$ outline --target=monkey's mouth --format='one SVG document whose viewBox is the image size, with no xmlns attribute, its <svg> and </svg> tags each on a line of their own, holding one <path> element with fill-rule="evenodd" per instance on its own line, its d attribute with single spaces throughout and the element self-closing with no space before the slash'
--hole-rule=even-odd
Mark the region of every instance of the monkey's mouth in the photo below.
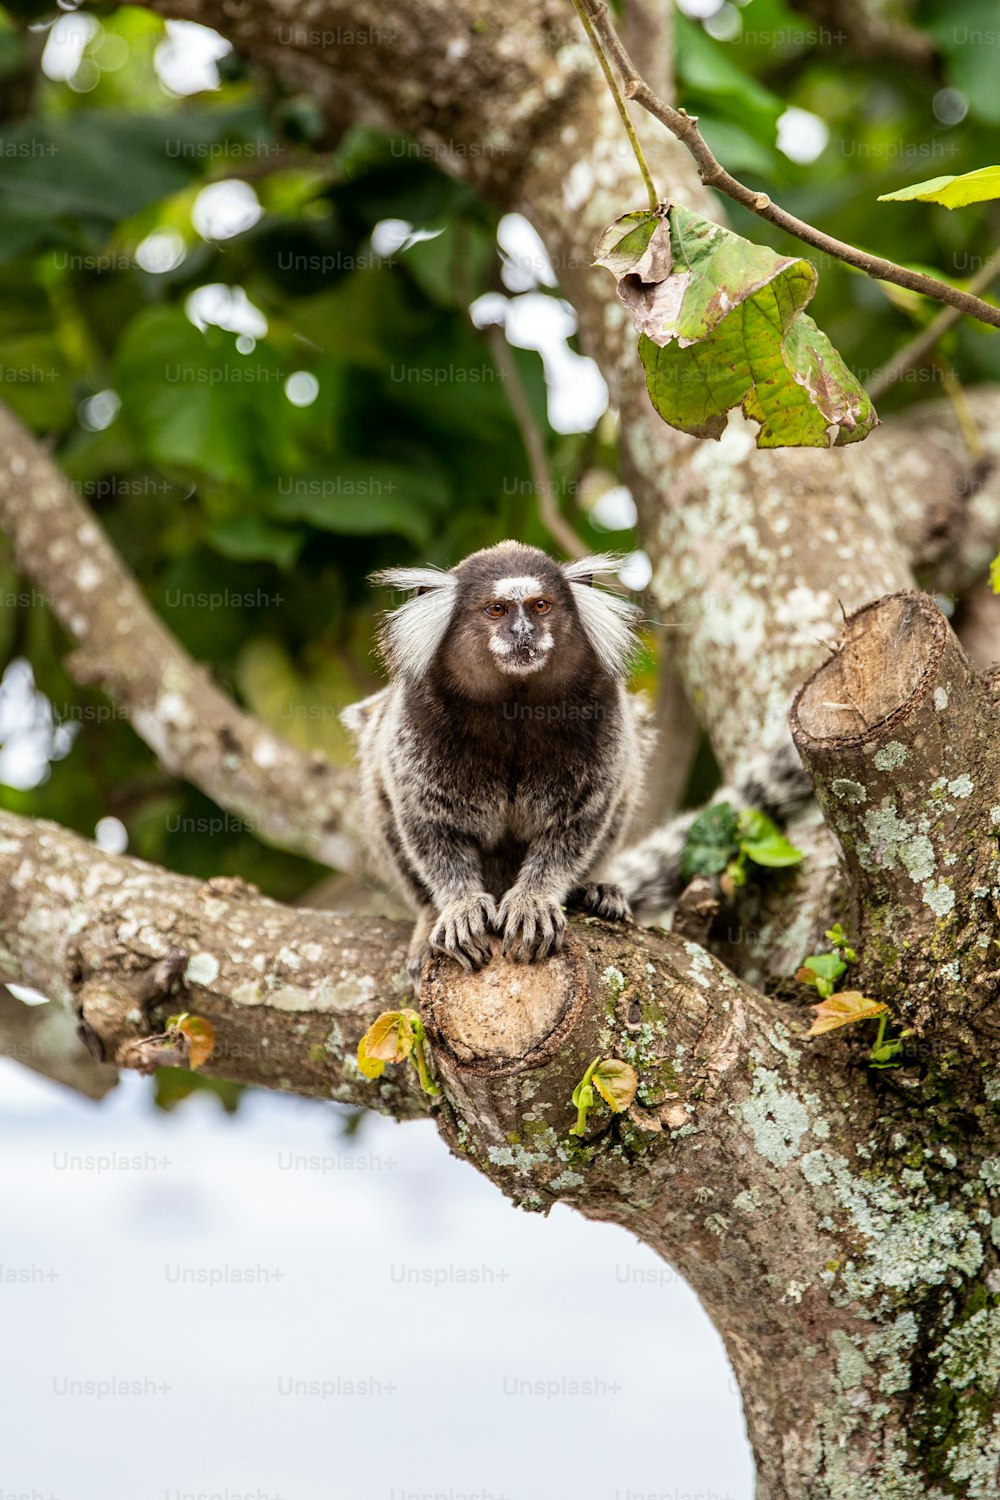
<svg viewBox="0 0 1000 1500">
<path fill-rule="evenodd" d="M 515 675 L 525 675 L 539 670 L 546 664 L 548 652 L 534 644 L 513 647 L 497 659 L 497 665 L 502 671 Z"/>
</svg>

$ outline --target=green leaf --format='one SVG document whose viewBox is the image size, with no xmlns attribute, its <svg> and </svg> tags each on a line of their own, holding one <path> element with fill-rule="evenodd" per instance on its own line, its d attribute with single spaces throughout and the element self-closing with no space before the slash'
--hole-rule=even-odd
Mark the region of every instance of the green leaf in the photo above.
<svg viewBox="0 0 1000 1500">
<path fill-rule="evenodd" d="M 127 327 L 117 350 L 115 385 L 122 398 L 122 419 L 147 458 L 170 469 L 183 464 L 216 478 L 248 484 L 253 476 L 255 456 L 273 470 L 293 461 L 288 430 L 293 409 L 283 396 L 284 373 L 264 341 L 259 341 L 251 354 L 239 354 L 234 334 L 212 327 L 200 332 L 179 308 L 155 307 L 140 313 Z"/>
<path fill-rule="evenodd" d="M 841 959 L 834 954 L 809 956 L 804 962 L 804 966 L 812 972 L 825 978 L 835 980 L 845 971 L 846 966 Z"/>
<path fill-rule="evenodd" d="M 753 841 L 741 841 L 740 848 L 756 864 L 770 868 L 780 868 L 793 866 L 802 862 L 803 854 L 784 835 L 777 833 L 769 838 Z"/>
<path fill-rule="evenodd" d="M 436 239 L 419 241 L 400 252 L 400 263 L 433 301 L 443 306 L 466 306 L 476 295 L 476 288 L 489 278 L 496 261 L 496 237 L 482 226 L 462 219 L 456 219 L 447 225 L 443 234 Z"/>
<path fill-rule="evenodd" d="M 759 424 L 758 447 L 840 445 L 863 439 L 878 421 L 871 401 L 828 340 L 803 310 L 814 294 L 818 274 L 808 261 L 779 256 L 765 246 L 755 245 L 676 204 L 663 214 L 651 212 L 628 214 L 604 231 L 595 259 L 618 276 L 618 294 L 629 308 L 640 336 L 639 349 L 653 406 L 668 424 L 698 437 L 721 438 L 731 410 L 740 408 Z"/>
<path fill-rule="evenodd" d="M 746 809 L 739 816 L 740 850 L 750 859 L 762 866 L 776 868 L 790 866 L 800 863 L 803 857 L 802 852 L 795 848 L 771 819 L 758 809 Z"/>
<path fill-rule="evenodd" d="M 733 49 L 725 47 L 707 36 L 700 23 L 681 15 L 674 15 L 674 27 L 677 49 L 677 66 L 679 77 L 688 88 L 710 100 L 713 111 L 725 111 L 734 119 L 774 139 L 774 128 L 785 107 L 782 101 L 730 59 Z"/>
<path fill-rule="evenodd" d="M 209 527 L 206 532 L 206 538 L 216 550 L 229 559 L 242 562 L 261 560 L 272 562 L 280 568 L 287 569 L 293 564 L 304 542 L 306 533 L 302 530 L 294 531 L 272 524 L 257 516 L 249 515 L 236 517 Z"/>
<path fill-rule="evenodd" d="M 688 882 L 697 875 L 717 875 L 723 872 L 732 857 L 738 850 L 738 818 L 730 804 L 724 802 L 710 805 L 694 820 L 689 830 L 681 858 L 681 875 Z"/>
<path fill-rule="evenodd" d="M 835 982 L 846 970 L 847 966 L 837 954 L 812 955 L 805 959 L 803 965 L 796 974 L 796 978 L 804 983 L 813 985 L 822 996 L 827 997 L 832 995 Z"/>
<path fill-rule="evenodd" d="M 581 1137 L 585 1136 L 587 1115 L 594 1104 L 594 1091 L 592 1085 L 593 1074 L 601 1061 L 599 1056 L 593 1059 L 579 1083 L 575 1087 L 571 1096 L 572 1104 L 577 1108 L 577 1120 L 569 1130 L 569 1134 Z"/>
<path fill-rule="evenodd" d="M 730 121 L 714 119 L 699 111 L 699 130 L 717 160 L 725 162 L 728 170 L 734 173 L 747 171 L 756 173 L 765 178 L 776 176 L 780 170 L 776 151 L 765 144 L 742 126 Z M 774 126 L 768 124 L 768 140 L 774 139 Z"/>
<path fill-rule="evenodd" d="M 959 175 L 947 175 L 933 178 L 887 194 L 880 195 L 877 201 L 882 202 L 915 200 L 936 203 L 950 209 L 1000 198 L 1000 166 L 989 166 Z"/>
<path fill-rule="evenodd" d="M 446 511 L 449 497 L 447 486 L 441 478 L 397 465 L 376 461 L 343 460 L 324 471 L 315 471 L 283 478 L 280 489 L 266 492 L 262 504 L 272 518 L 283 521 L 302 520 L 324 531 L 347 535 L 397 534 L 408 538 L 419 548 L 425 548 L 431 540 L 437 519 Z"/>
<path fill-rule="evenodd" d="M 825 932 L 825 936 L 833 948 L 837 950 L 841 958 L 847 963 L 855 962 L 857 958 L 856 951 L 848 944 L 848 935 L 842 925 L 838 922 Z"/>
<path fill-rule="evenodd" d="M 256 109 L 225 112 L 193 109 L 166 114 L 90 110 L 54 118 L 33 118 L 4 129 L 0 169 L 0 258 L 37 244 L 62 244 L 81 239 L 92 244 L 103 243 L 114 224 L 183 189 L 205 172 L 209 150 L 232 134 L 245 139 L 254 137 L 262 120 Z"/>
</svg>

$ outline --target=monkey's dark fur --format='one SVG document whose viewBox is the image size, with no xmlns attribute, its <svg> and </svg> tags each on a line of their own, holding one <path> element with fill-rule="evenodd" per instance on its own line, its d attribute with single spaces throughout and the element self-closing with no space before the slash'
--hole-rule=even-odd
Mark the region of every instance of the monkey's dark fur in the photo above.
<svg viewBox="0 0 1000 1500">
<path fill-rule="evenodd" d="M 641 781 L 640 735 L 624 683 L 639 611 L 619 597 L 593 587 L 593 576 L 613 567 L 607 557 L 560 565 L 535 548 L 506 542 L 468 557 L 450 572 L 422 569 L 393 570 L 379 580 L 418 592 L 386 621 L 381 645 L 394 679 L 388 688 L 345 712 L 345 721 L 358 737 L 364 802 L 370 833 L 388 871 L 418 915 L 409 963 L 415 979 L 429 948 L 447 953 L 470 971 L 489 961 L 495 934 L 507 956 L 522 963 L 544 958 L 562 945 L 565 902 L 616 921 L 631 915 L 622 890 L 601 879 L 606 861 L 624 834 Z"/>
<path fill-rule="evenodd" d="M 343 719 L 358 739 L 367 828 L 386 872 L 418 915 L 408 963 L 415 984 L 430 950 L 448 953 L 469 971 L 489 962 L 496 936 L 505 955 L 520 963 L 541 959 L 560 949 L 565 926 L 564 904 L 613 920 L 629 920 L 632 904 L 662 921 L 682 889 L 681 854 L 695 811 L 666 823 L 631 850 L 616 855 L 639 793 L 648 734 L 642 733 L 642 704 L 623 689 L 640 612 L 620 597 L 593 586 L 593 578 L 616 566 L 607 556 L 559 565 L 539 550 L 509 541 L 473 554 L 449 572 L 429 568 L 389 570 L 376 580 L 412 592 L 412 598 L 386 618 L 380 642 L 393 680 L 385 690 L 344 711 Z M 791 741 L 757 759 L 739 786 L 720 788 L 714 800 L 765 808 L 786 818 L 812 794 Z"/>
</svg>

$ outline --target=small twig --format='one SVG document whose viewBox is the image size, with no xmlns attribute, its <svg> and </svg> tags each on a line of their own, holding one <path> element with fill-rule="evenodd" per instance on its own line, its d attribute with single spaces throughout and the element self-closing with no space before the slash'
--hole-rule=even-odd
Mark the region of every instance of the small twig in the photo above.
<svg viewBox="0 0 1000 1500">
<path fill-rule="evenodd" d="M 590 550 L 558 510 L 543 437 L 537 425 L 502 327 L 495 323 L 489 327 L 486 335 L 495 361 L 503 379 L 510 406 L 518 426 L 527 455 L 534 489 L 537 497 L 539 518 L 545 528 L 567 555 L 578 558 L 586 555 Z"/>
<path fill-rule="evenodd" d="M 650 171 L 623 98 L 619 90 L 603 46 L 588 12 L 589 6 L 585 0 L 573 0 L 573 4 L 585 29 L 588 39 L 601 67 L 621 118 L 646 188 L 651 209 L 656 209 L 659 199 Z"/>
<path fill-rule="evenodd" d="M 701 181 L 810 246 L 863 272 L 875 279 L 887 281 L 933 298 L 992 326 L 1000 327 L 1000 308 L 937 278 L 898 265 L 829 236 L 774 204 L 767 194 L 753 191 L 729 174 L 716 159 L 698 129 L 697 118 L 664 102 L 640 77 L 612 25 L 604 0 L 573 0 L 578 9 L 583 7 L 606 54 L 613 60 L 622 79 L 625 99 L 632 99 L 666 127 L 685 146 L 697 164 Z"/>
<path fill-rule="evenodd" d="M 919 364 L 946 332 L 956 324 L 962 315 L 956 307 L 947 307 L 898 352 L 877 380 L 867 383 L 866 388 L 873 401 L 878 401 L 883 394 L 912 368 Z M 975 277 L 970 280 L 967 288 L 970 293 L 985 291 L 1000 274 L 1000 248 L 988 259 Z"/>
</svg>

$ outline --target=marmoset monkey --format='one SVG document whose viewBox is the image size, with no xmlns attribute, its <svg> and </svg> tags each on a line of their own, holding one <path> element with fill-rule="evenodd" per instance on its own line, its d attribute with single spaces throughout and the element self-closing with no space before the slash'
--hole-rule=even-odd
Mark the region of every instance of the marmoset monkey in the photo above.
<svg viewBox="0 0 1000 1500">
<path fill-rule="evenodd" d="M 430 950 L 449 954 L 470 972 L 489 961 L 495 934 L 505 955 L 517 962 L 540 960 L 560 949 L 565 926 L 564 904 L 616 921 L 629 919 L 630 906 L 622 889 L 604 878 L 608 860 L 624 835 L 641 782 L 640 738 L 631 700 L 623 687 L 641 614 L 634 604 L 594 586 L 594 577 L 614 571 L 615 560 L 603 555 L 560 564 L 533 547 L 507 541 L 470 555 L 453 569 L 399 568 L 375 576 L 378 583 L 413 592 L 412 598 L 386 617 L 379 642 L 392 679 L 388 688 L 344 711 L 343 720 L 358 738 L 363 803 L 371 838 L 387 871 L 418 916 L 407 967 L 415 983 Z"/>
<path fill-rule="evenodd" d="M 345 710 L 341 717 L 358 739 L 366 823 L 382 866 L 418 915 L 407 966 L 415 984 L 430 950 L 445 952 L 471 971 L 490 961 L 494 935 L 509 958 L 527 963 L 559 951 L 565 927 L 563 905 L 621 922 L 632 913 L 664 923 L 683 888 L 682 855 L 697 808 L 671 819 L 632 848 L 617 853 L 640 790 L 643 757 L 652 735 L 641 732 L 642 704 L 623 688 L 640 616 L 634 604 L 594 586 L 594 577 L 615 571 L 615 559 L 599 555 L 560 565 L 537 549 L 509 541 L 473 554 L 450 571 L 427 568 L 391 569 L 374 580 L 414 594 L 385 620 L 380 643 L 393 680 L 386 689 Z M 719 787 L 712 801 L 764 809 L 784 822 L 811 798 L 812 788 L 790 739 L 757 756 L 737 784 Z"/>
</svg>

